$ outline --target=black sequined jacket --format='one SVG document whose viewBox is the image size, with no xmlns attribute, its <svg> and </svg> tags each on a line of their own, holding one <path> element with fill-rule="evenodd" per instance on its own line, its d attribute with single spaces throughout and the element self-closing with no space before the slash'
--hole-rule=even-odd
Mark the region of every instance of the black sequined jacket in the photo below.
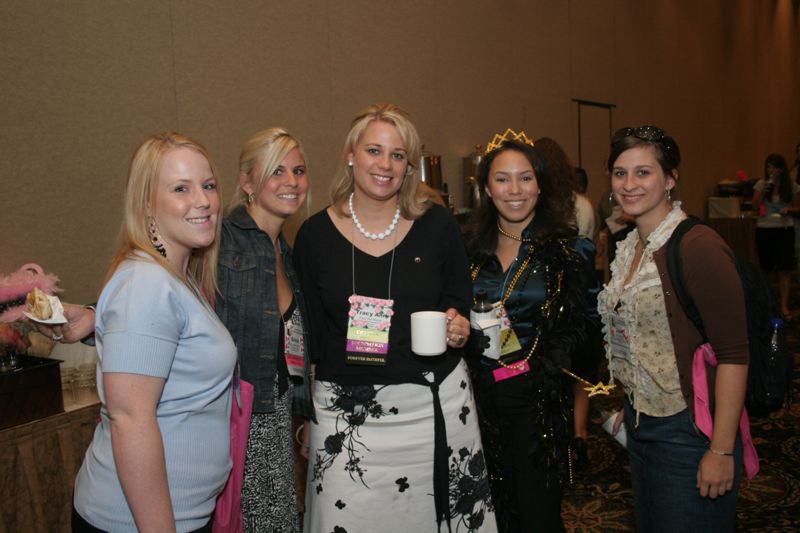
<svg viewBox="0 0 800 533">
<path fill-rule="evenodd" d="M 501 507 L 513 488 L 503 486 L 500 460 L 512 443 L 504 442 L 500 430 L 504 420 L 525 417 L 530 421 L 530 442 L 513 444 L 527 446 L 538 471 L 549 480 L 563 479 L 568 469 L 569 446 L 573 433 L 572 406 L 572 385 L 575 381 L 561 370 L 573 368 L 573 356 L 590 332 L 599 329 L 599 318 L 596 308 L 596 297 L 600 288 L 594 272 L 595 247 L 588 239 L 571 236 L 538 240 L 534 222 L 523 233 L 523 239 L 531 239 L 530 243 L 523 243 L 516 261 L 505 273 L 496 256 L 472 262 L 473 294 L 480 289 L 486 290 L 491 302 L 500 301 L 528 255 L 530 259 L 505 303 L 505 308 L 522 347 L 520 351 L 503 360 L 509 363 L 527 358 L 533 344 L 537 344 L 529 358 L 530 372 L 498 382 L 494 381 L 493 372 L 500 364 L 473 352 L 466 354 L 474 387 L 484 447 L 490 474 L 493 478 L 493 493 L 496 506 Z"/>
</svg>

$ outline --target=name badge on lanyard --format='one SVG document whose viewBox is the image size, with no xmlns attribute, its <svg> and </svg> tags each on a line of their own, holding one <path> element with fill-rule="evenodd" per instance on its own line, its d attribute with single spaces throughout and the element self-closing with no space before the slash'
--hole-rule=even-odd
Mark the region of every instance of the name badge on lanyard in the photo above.
<svg viewBox="0 0 800 533">
<path fill-rule="evenodd" d="M 300 377 L 304 377 L 304 341 L 302 317 L 298 308 L 296 307 L 293 312 L 292 317 L 284 323 L 284 353 L 289 375 Z"/>
<path fill-rule="evenodd" d="M 349 297 L 350 309 L 348 313 L 348 325 L 346 341 L 346 363 L 353 364 L 381 366 L 385 365 L 389 347 L 389 334 L 393 313 L 393 300 L 377 298 L 354 294 Z"/>
<path fill-rule="evenodd" d="M 496 316 L 500 321 L 500 357 L 522 350 L 521 345 L 511 323 L 506 310 L 502 302 L 497 302 L 492 305 L 495 309 Z"/>
</svg>

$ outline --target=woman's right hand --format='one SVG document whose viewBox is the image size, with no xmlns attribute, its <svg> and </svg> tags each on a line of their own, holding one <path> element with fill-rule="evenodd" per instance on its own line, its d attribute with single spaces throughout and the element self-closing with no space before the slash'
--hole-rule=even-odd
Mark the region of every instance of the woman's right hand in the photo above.
<svg viewBox="0 0 800 533">
<path fill-rule="evenodd" d="M 73 343 L 79 341 L 92 334 L 95 327 L 95 310 L 76 304 L 63 303 L 64 313 L 68 323 L 56 325 L 43 324 L 32 320 L 28 322 L 40 333 L 54 340 L 66 343 Z"/>
</svg>

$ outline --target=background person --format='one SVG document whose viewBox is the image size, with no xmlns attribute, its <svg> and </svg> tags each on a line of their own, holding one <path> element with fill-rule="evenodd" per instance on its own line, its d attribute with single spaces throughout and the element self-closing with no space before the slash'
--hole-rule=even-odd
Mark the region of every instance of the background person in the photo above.
<svg viewBox="0 0 800 533">
<path fill-rule="evenodd" d="M 494 515 L 469 378 L 460 351 L 469 336 L 469 279 L 463 242 L 453 215 L 417 192 L 419 181 L 414 164 L 420 157 L 420 138 L 406 113 L 391 104 L 369 106 L 355 117 L 346 138 L 341 171 L 333 184 L 331 206 L 309 218 L 300 229 L 295 244 L 295 261 L 309 309 L 316 377 L 313 394 L 318 424 L 311 424 L 310 458 L 304 531 L 435 531 L 438 526 L 456 531 L 496 531 Z M 426 358 L 410 352 L 410 313 L 426 310 L 447 311 L 447 353 Z M 370 336 L 368 343 L 354 332 Z"/>
<path fill-rule="evenodd" d="M 588 175 L 584 169 L 580 167 L 575 167 L 573 173 L 575 180 L 575 209 L 576 225 L 580 236 L 585 237 L 594 242 L 596 231 L 596 220 L 595 209 L 590 198 L 587 196 L 588 184 Z"/>
<path fill-rule="evenodd" d="M 768 273 L 774 273 L 777 278 L 781 311 L 787 319 L 791 319 L 789 304 L 790 275 L 794 267 L 794 255 L 795 233 L 793 215 L 800 213 L 800 186 L 790 179 L 785 158 L 779 154 L 771 154 L 766 157 L 764 177 L 754 184 L 753 208 L 759 212 L 756 230 L 756 244 L 761 268 Z"/>
<path fill-rule="evenodd" d="M 794 254 L 796 263 L 795 267 L 798 272 L 798 278 L 800 281 L 800 217 L 795 216 L 794 219 L 795 233 Z M 800 185 L 800 143 L 798 143 L 795 148 L 795 158 L 789 170 L 790 180 L 794 183 Z"/>
<path fill-rule="evenodd" d="M 626 215 L 621 207 L 614 201 L 613 194 L 610 189 L 606 194 L 602 195 L 597 206 L 597 217 L 599 225 L 599 232 L 604 232 L 606 236 L 598 239 L 605 242 L 605 251 L 609 265 L 613 262 L 618 244 L 636 227 L 632 218 Z"/>
<path fill-rule="evenodd" d="M 577 191 L 581 189 L 585 192 L 588 182 L 584 171 L 580 179 L 562 147 L 553 138 L 543 137 L 536 141 L 535 150 L 542 155 L 547 170 L 553 179 L 566 183 L 572 188 L 573 216 L 568 223 L 577 230 L 578 235 L 592 241 L 595 232 L 594 219 L 594 210 L 589 199 Z M 587 443 L 589 408 L 590 403 L 585 383 L 575 380 L 573 384 L 573 414 L 574 436 L 572 444 L 575 471 L 585 470 L 589 462 Z M 572 370 L 578 375 L 590 381 L 596 381 L 598 368 L 602 355 L 602 342 L 598 325 L 600 320 L 593 311 L 591 325 L 586 328 L 584 340 L 574 348 L 571 354 Z M 595 291 L 591 301 L 596 302 L 596 293 L 599 289 L 598 283 L 591 283 Z M 592 255 L 594 261 L 594 249 Z"/>
</svg>

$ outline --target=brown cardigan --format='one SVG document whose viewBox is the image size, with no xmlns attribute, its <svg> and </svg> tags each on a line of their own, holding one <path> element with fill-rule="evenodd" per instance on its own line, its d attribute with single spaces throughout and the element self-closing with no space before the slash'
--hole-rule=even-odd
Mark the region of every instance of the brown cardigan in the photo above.
<svg viewBox="0 0 800 533">
<path fill-rule="evenodd" d="M 681 255 L 686 286 L 700 313 L 706 333 L 720 364 L 749 364 L 749 351 L 744 296 L 732 251 L 717 233 L 707 226 L 697 225 L 686 233 L 681 242 Z M 667 315 L 673 341 L 682 393 L 693 419 L 694 415 L 693 405 L 692 364 L 694 351 L 702 342 L 702 337 L 684 312 L 675 294 L 667 267 L 667 244 L 654 253 L 654 258 L 661 280 Z M 713 405 L 716 368 L 708 368 L 709 396 Z"/>
</svg>

